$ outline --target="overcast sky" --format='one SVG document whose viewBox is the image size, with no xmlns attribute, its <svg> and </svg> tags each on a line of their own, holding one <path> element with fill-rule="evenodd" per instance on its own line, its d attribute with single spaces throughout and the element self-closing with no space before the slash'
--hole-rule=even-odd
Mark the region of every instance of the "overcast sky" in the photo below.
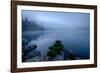
<svg viewBox="0 0 100 73">
<path fill-rule="evenodd" d="M 77 28 L 82 29 L 82 28 L 85 29 L 89 29 L 90 21 L 90 14 L 88 13 L 82 13 L 68 12 L 53 12 L 39 11 L 31 11 L 23 10 L 22 13 L 22 19 L 23 19 L 27 18 L 28 20 L 36 22 L 37 24 L 43 26 L 43 27 L 52 28 L 56 28 L 54 29 L 58 28 L 62 28 L 65 29 L 63 28 L 68 29 L 76 29 L 74 28 L 79 29 Z"/>
</svg>

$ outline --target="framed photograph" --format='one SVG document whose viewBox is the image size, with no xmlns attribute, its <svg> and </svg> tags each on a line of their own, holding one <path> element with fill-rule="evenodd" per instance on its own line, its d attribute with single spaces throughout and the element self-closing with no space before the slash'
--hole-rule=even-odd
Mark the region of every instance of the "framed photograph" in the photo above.
<svg viewBox="0 0 100 73">
<path fill-rule="evenodd" d="M 96 67 L 97 65 L 97 6 L 89 5 L 66 4 L 60 3 L 51 3 L 41 2 L 21 1 L 11 1 L 11 72 L 19 72 L 38 71 L 51 70 L 68 69 L 81 68 L 85 68 Z"/>
</svg>

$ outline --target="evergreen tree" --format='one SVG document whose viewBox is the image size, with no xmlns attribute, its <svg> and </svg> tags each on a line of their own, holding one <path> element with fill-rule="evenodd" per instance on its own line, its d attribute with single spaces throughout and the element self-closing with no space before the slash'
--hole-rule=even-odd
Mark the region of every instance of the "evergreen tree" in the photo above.
<svg viewBox="0 0 100 73">
<path fill-rule="evenodd" d="M 54 58 L 58 55 L 61 54 L 62 50 L 63 52 L 64 47 L 60 40 L 58 40 L 50 47 L 49 48 L 49 52 L 48 50 L 47 56 L 49 56 L 49 58 Z"/>
</svg>

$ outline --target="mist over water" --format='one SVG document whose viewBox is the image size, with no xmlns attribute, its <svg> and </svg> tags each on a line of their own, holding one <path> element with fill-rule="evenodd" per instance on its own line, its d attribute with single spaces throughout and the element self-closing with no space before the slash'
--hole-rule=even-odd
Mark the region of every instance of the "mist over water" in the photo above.
<svg viewBox="0 0 100 73">
<path fill-rule="evenodd" d="M 70 12 L 52 12 L 36 11 L 27 11 L 23 10 L 22 13 L 22 39 L 26 39 L 28 42 L 27 46 L 28 45 L 29 46 L 33 45 L 37 45 L 37 46 L 36 50 L 40 51 L 41 55 L 41 59 L 45 57 L 47 54 L 49 49 L 47 48 L 51 46 L 52 46 L 55 41 L 58 40 L 62 41 L 63 46 L 64 44 L 64 49 L 76 55 L 81 59 L 89 59 L 90 57 L 90 34 L 89 36 L 90 32 L 89 28 L 90 24 L 90 17 L 89 13 L 78 13 L 72 12 L 74 13 Z"/>
<path fill-rule="evenodd" d="M 73 51 L 74 53 L 79 55 L 81 58 L 86 59 L 84 58 L 88 59 L 89 57 L 89 50 L 90 52 L 89 47 L 90 49 L 89 44 L 89 40 L 90 42 L 89 37 L 89 32 L 87 31 L 41 31 L 38 33 L 36 33 L 34 34 L 34 31 L 32 34 L 32 31 L 30 31 L 30 33 L 31 34 L 27 34 L 28 33 L 29 33 L 28 31 L 25 35 L 24 33 L 23 35 L 23 38 L 29 39 L 30 43 L 27 45 L 33 45 L 34 44 L 38 45 L 37 49 L 41 51 L 43 56 L 45 56 L 47 53 L 48 47 L 52 45 L 52 42 L 53 44 L 56 40 L 60 39 L 58 40 L 61 40 L 64 45 L 64 48 L 67 50 Z M 40 35 L 36 37 L 33 35 Z M 35 38 L 37 39 L 34 39 Z"/>
</svg>

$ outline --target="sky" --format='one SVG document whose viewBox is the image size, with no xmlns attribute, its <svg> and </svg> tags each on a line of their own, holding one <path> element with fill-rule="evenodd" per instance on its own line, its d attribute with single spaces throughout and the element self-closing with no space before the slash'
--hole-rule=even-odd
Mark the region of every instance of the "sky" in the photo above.
<svg viewBox="0 0 100 73">
<path fill-rule="evenodd" d="M 27 18 L 29 21 L 33 21 L 37 23 L 37 24 L 46 28 L 51 28 L 58 29 L 56 28 L 71 29 L 89 29 L 90 23 L 90 14 L 88 13 L 82 13 L 76 12 L 78 13 L 74 12 L 60 12 L 46 11 L 36 11 L 32 10 L 34 11 L 30 10 L 32 11 L 26 10 L 22 10 L 22 19 L 23 19 Z"/>
</svg>

